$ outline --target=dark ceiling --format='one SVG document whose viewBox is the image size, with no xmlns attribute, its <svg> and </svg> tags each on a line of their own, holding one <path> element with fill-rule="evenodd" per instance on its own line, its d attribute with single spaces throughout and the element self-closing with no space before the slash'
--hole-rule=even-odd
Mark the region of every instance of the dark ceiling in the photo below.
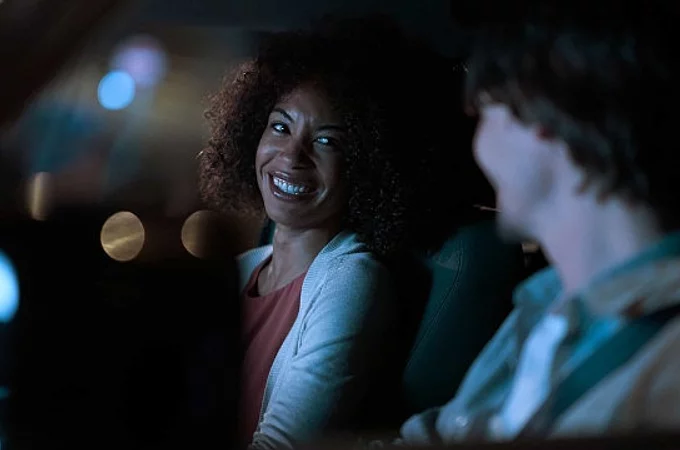
<svg viewBox="0 0 680 450">
<path fill-rule="evenodd" d="M 454 24 L 451 12 L 451 0 L 278 0 L 154 0 L 148 0 L 143 9 L 143 16 L 146 20 L 167 21 L 189 25 L 238 27 L 252 30 L 267 31 L 305 27 L 313 20 L 328 14 L 340 16 L 354 16 L 376 13 L 388 14 L 394 17 L 405 29 L 430 41 L 435 48 L 448 55 L 454 56 L 459 53 L 464 37 Z"/>
</svg>

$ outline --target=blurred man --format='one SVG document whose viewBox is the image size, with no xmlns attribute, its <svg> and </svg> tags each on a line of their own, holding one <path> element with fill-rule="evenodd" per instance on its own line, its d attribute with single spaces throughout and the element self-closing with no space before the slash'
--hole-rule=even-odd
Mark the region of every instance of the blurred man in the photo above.
<svg viewBox="0 0 680 450">
<path fill-rule="evenodd" d="M 662 17 L 675 18 L 652 2 L 632 2 L 624 13 L 617 8 L 568 12 L 556 9 L 533 24 L 491 32 L 480 43 L 470 62 L 467 93 L 470 104 L 480 117 L 473 148 L 476 159 L 497 192 L 500 232 L 509 239 L 531 239 L 539 242 L 553 266 L 533 276 L 516 290 L 514 311 L 471 368 L 456 397 L 445 406 L 411 418 L 401 429 L 407 443 L 425 444 L 475 439 L 504 440 L 526 437 L 573 436 L 665 431 L 680 428 L 680 239 L 677 198 L 677 167 L 671 159 L 676 153 L 678 113 L 677 52 Z"/>
</svg>

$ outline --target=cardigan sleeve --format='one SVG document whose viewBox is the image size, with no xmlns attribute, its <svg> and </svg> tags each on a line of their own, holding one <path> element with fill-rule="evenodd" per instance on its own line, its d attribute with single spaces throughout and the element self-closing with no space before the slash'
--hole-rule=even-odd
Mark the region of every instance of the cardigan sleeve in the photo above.
<svg viewBox="0 0 680 450">
<path fill-rule="evenodd" d="M 381 348 L 388 344 L 388 332 L 395 319 L 392 304 L 392 281 L 386 268 L 367 253 L 353 253 L 339 256 L 329 261 L 328 270 L 312 295 L 318 296 L 304 322 L 298 346 L 288 369 L 283 373 L 280 386 L 270 400 L 270 404 L 254 437 L 251 449 L 292 448 L 298 444 L 316 438 L 326 430 L 339 426 L 352 418 L 362 406 L 362 401 L 381 364 Z"/>
</svg>

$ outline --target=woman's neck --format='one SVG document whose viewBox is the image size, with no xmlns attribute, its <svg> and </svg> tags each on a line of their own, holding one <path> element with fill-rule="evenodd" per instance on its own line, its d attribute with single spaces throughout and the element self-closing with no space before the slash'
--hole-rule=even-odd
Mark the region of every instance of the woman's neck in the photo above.
<svg viewBox="0 0 680 450">
<path fill-rule="evenodd" d="M 319 229 L 295 230 L 282 226 L 277 226 L 274 233 L 272 258 L 265 268 L 261 271 L 258 281 L 258 289 L 261 295 L 274 291 L 286 285 L 307 271 L 309 267 L 318 254 L 339 231 L 338 229 Z"/>
</svg>

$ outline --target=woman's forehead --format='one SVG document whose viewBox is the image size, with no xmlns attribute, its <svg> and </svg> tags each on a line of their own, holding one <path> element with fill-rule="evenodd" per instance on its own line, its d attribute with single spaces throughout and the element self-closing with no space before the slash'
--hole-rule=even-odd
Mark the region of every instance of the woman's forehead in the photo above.
<svg viewBox="0 0 680 450">
<path fill-rule="evenodd" d="M 296 87 L 280 98 L 274 107 L 283 109 L 287 112 L 309 115 L 337 122 L 341 121 L 341 116 L 340 111 L 336 104 L 326 92 L 326 91 L 316 84 L 309 83 L 305 83 Z"/>
</svg>

